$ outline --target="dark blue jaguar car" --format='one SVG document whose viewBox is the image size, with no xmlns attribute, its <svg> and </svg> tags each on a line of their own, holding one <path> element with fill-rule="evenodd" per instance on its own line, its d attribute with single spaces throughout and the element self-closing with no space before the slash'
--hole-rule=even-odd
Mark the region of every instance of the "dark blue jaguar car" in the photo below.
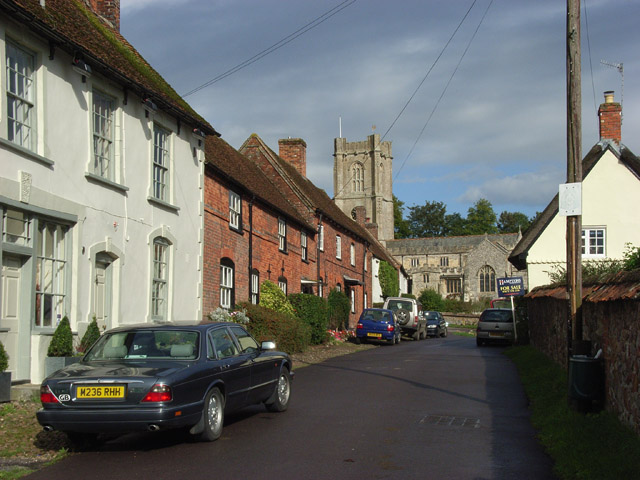
<svg viewBox="0 0 640 480">
<path fill-rule="evenodd" d="M 396 344 L 400 342 L 401 336 L 401 331 L 400 327 L 397 323 L 393 311 L 386 309 L 368 308 L 363 311 L 357 324 L 356 329 L 356 343 L 366 342 L 370 340 L 385 341 L 392 344 Z"/>
<path fill-rule="evenodd" d="M 94 440 L 99 433 L 115 432 L 120 433 L 145 430 L 154 431 L 180 427 L 208 442 L 215 440 L 222 434 L 225 413 L 253 404 L 264 403 L 269 411 L 286 411 L 290 398 L 293 362 L 286 353 L 276 351 L 274 342 L 258 343 L 241 325 L 233 323 L 210 323 L 198 325 L 165 325 L 149 324 L 121 327 L 105 332 L 80 362 L 61 369 L 44 380 L 39 391 L 43 408 L 37 412 L 37 419 L 46 431 L 57 430 L 66 432 L 74 443 Z"/>
</svg>

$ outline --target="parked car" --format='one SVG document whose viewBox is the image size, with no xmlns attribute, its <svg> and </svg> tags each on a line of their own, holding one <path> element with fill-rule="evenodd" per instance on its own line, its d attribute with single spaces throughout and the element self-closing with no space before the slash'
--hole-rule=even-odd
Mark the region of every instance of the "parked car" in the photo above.
<svg viewBox="0 0 640 480">
<path fill-rule="evenodd" d="M 412 337 L 416 340 L 420 340 L 425 338 L 427 334 L 426 324 L 426 320 L 421 314 L 421 303 L 415 299 L 400 297 L 387 297 L 382 308 L 393 311 L 402 333 Z"/>
<path fill-rule="evenodd" d="M 370 340 L 385 341 L 395 345 L 401 341 L 401 331 L 394 315 L 393 311 L 386 309 L 368 308 L 363 311 L 356 326 L 356 343 L 366 342 Z"/>
<path fill-rule="evenodd" d="M 121 327 L 105 332 L 79 363 L 64 368 L 46 378 L 41 384 L 40 395 L 43 408 L 37 412 L 37 419 L 46 431 L 57 430 L 66 432 L 75 443 L 95 440 L 98 434 L 109 432 L 153 431 L 182 428 L 206 441 L 213 441 L 221 436 L 226 413 L 253 404 L 264 403 L 269 411 L 286 411 L 290 400 L 292 373 L 292 361 L 286 353 L 276 351 L 274 342 L 258 343 L 241 325 L 232 323 L 209 323 L 200 325 L 163 325 L 151 324 Z"/>
<path fill-rule="evenodd" d="M 427 335 L 435 337 L 447 337 L 448 333 L 448 323 L 441 314 L 440 312 L 434 311 L 428 311 L 424 312 L 427 323 Z"/>
<path fill-rule="evenodd" d="M 489 308 L 482 312 L 477 325 L 476 334 L 476 342 L 478 346 L 492 342 L 509 343 L 513 342 L 514 336 L 514 326 L 512 310 L 501 308 Z"/>
</svg>

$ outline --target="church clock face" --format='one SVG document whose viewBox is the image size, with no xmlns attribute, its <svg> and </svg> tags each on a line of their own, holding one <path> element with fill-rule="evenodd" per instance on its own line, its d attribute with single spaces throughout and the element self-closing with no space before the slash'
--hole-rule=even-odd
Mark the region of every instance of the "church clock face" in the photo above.
<svg viewBox="0 0 640 480">
<path fill-rule="evenodd" d="M 351 211 L 351 216 L 353 220 L 356 220 L 356 210 L 354 207 Z"/>
</svg>

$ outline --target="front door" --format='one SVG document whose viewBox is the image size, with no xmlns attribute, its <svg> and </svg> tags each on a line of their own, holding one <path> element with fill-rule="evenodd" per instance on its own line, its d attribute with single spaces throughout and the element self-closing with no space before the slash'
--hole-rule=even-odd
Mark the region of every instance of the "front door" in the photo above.
<svg viewBox="0 0 640 480">
<path fill-rule="evenodd" d="M 30 345 L 29 341 L 30 335 L 28 320 L 28 315 L 22 313 L 23 300 L 21 292 L 22 262 L 20 258 L 4 255 L 2 261 L 2 306 L 0 320 L 0 337 L 9 356 L 9 370 L 12 374 L 12 381 L 19 380 L 28 380 L 30 376 Z"/>
<path fill-rule="evenodd" d="M 111 287 L 111 270 L 112 258 L 108 255 L 102 253 L 97 255 L 95 264 L 94 293 L 94 302 L 93 311 L 96 318 L 97 324 L 101 331 L 111 328 L 111 300 L 112 296 Z"/>
</svg>

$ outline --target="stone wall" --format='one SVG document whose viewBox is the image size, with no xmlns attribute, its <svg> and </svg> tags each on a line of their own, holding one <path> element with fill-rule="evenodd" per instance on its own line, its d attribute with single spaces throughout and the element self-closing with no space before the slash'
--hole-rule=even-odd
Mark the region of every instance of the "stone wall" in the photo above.
<svg viewBox="0 0 640 480">
<path fill-rule="evenodd" d="M 640 380 L 640 271 L 621 273 L 611 277 L 601 284 L 586 286 L 583 290 L 583 339 L 592 342 L 591 356 L 601 348 L 605 366 L 605 408 L 615 413 L 619 419 L 640 434 L 640 393 L 638 387 Z M 535 290 L 527 295 L 527 302 L 531 343 L 559 364 L 566 368 L 568 363 L 568 302 L 565 288 L 543 288 Z"/>
</svg>

